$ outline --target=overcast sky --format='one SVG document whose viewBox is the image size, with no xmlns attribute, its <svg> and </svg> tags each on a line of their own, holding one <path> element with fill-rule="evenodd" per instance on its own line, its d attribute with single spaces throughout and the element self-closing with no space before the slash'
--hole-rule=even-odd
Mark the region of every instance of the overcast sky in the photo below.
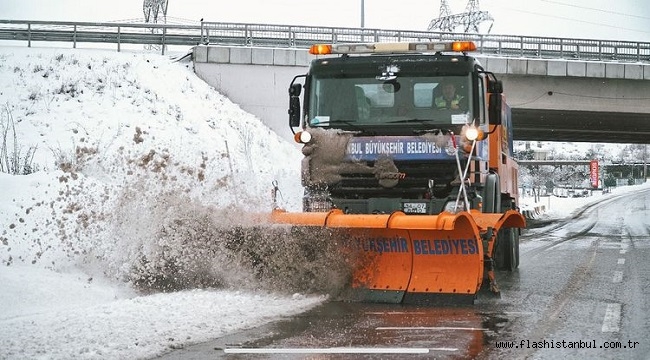
<svg viewBox="0 0 650 360">
<path fill-rule="evenodd" d="M 650 42 L 650 0 L 527 0 L 523 1 L 507 0 L 485 0 L 480 2 L 481 10 L 488 11 L 496 19 L 491 34 L 505 34 L 644 41 Z M 168 16 L 181 19 L 210 21 L 305 25 L 345 27 L 359 27 L 361 22 L 361 0 L 240 0 L 230 1 L 184 0 L 169 0 Z M 142 0 L 1 0 L 0 5 L 0 19 L 83 21 L 110 21 L 142 18 Z M 413 30 L 426 30 L 430 21 L 439 15 L 440 0 L 365 0 L 365 27 L 371 28 Z M 447 0 L 453 13 L 463 12 L 468 0 Z"/>
</svg>

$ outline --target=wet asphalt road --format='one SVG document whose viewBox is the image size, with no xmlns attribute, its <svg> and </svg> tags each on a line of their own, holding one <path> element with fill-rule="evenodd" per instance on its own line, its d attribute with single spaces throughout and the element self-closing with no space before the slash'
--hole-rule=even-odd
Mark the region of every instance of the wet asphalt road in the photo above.
<svg viewBox="0 0 650 360">
<path fill-rule="evenodd" d="M 168 359 L 400 359 L 421 358 L 460 359 L 474 358 L 481 359 L 650 359 L 650 190 L 618 197 L 585 209 L 571 221 L 555 223 L 525 231 L 522 238 L 520 268 L 514 272 L 497 272 L 497 278 L 503 295 L 498 300 L 481 294 L 473 306 L 461 307 L 429 307 L 331 302 L 295 317 L 254 329 L 175 351 L 161 358 Z M 233 353 L 238 351 L 263 351 L 267 354 Z M 298 354 L 285 352 L 311 349 Z M 331 354 L 345 351 L 357 352 Z"/>
</svg>

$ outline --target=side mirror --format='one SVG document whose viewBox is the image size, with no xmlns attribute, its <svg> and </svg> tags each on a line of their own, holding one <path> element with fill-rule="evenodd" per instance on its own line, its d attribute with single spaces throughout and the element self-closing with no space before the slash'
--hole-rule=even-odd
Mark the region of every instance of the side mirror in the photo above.
<svg viewBox="0 0 650 360">
<path fill-rule="evenodd" d="M 289 89 L 289 93 L 291 97 L 295 96 L 299 96 L 301 95 L 302 85 L 298 83 L 295 83 L 291 85 Z"/>
<path fill-rule="evenodd" d="M 492 78 L 488 78 L 488 92 L 491 93 L 499 94 L 503 93 L 503 85 L 501 80 L 494 79 Z"/>
<path fill-rule="evenodd" d="M 501 93 L 488 93 L 489 99 L 488 107 L 489 125 L 501 125 L 502 121 L 502 106 L 503 106 Z"/>
<path fill-rule="evenodd" d="M 302 88 L 302 84 L 297 83 L 290 85 L 289 92 L 290 97 L 288 115 L 289 113 L 289 123 L 290 127 L 299 127 L 300 125 L 301 106 L 300 105 L 300 96 Z"/>
<path fill-rule="evenodd" d="M 491 125 L 501 125 L 503 120 L 502 118 L 503 98 L 502 94 L 503 92 L 503 86 L 502 81 L 497 79 L 492 73 L 488 73 L 489 76 L 487 77 L 488 81 L 487 87 L 488 97 L 488 123 Z"/>
</svg>

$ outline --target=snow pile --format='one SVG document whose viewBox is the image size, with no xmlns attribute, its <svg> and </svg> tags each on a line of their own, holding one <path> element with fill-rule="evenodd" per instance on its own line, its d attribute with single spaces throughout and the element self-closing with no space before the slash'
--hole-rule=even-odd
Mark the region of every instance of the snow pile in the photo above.
<svg viewBox="0 0 650 360">
<path fill-rule="evenodd" d="M 299 171 L 301 152 L 192 74 L 191 63 L 175 63 L 159 55 L 52 49 L 0 48 L 0 141 L 3 172 L 32 173 L 16 176 L 0 173 L 0 253 L 0 303 L 4 304 L 0 322 L 0 358 L 65 357 L 105 358 L 148 357 L 187 343 L 202 341 L 313 307 L 327 297 L 292 295 L 295 291 L 306 293 L 327 283 L 334 292 L 346 274 L 333 268 L 334 255 L 308 237 L 299 247 L 289 233 L 279 238 L 249 232 L 247 226 L 260 221 L 247 215 L 252 212 L 267 213 L 272 207 L 270 192 L 274 180 L 280 188 L 279 205 L 290 210 L 299 210 L 302 193 Z"/>
<path fill-rule="evenodd" d="M 305 311 L 323 301 L 322 297 L 284 296 L 274 296 L 267 294 L 255 294 L 218 290 L 192 290 L 127 298 L 124 290 L 112 292 L 112 287 L 92 281 L 79 281 L 76 277 L 83 274 L 58 274 L 29 267 L 19 266 L 5 269 L 0 273 L 0 280 L 9 294 L 20 294 L 20 298 L 13 300 L 32 305 L 23 307 L 19 313 L 11 310 L 0 318 L 0 358 L 21 359 L 36 358 L 59 359 L 83 358 L 88 359 L 124 359 L 147 358 L 183 347 L 187 344 L 203 342 L 239 329 L 261 325 L 282 316 Z M 23 285 L 12 283 L 11 279 L 22 277 L 43 280 L 26 289 Z M 0 295 L 4 304 L 16 304 L 8 301 L 6 295 Z M 56 291 L 52 284 L 66 287 L 64 291 Z M 22 292 L 12 291 L 16 285 Z"/>
<path fill-rule="evenodd" d="M 17 261 L 40 262 L 54 267 L 63 254 L 77 262 L 80 255 L 112 261 L 112 266 L 133 262 L 137 257 L 160 251 L 160 246 L 150 249 L 163 234 L 168 235 L 172 223 L 178 229 L 179 217 L 190 217 L 194 214 L 209 218 L 210 226 L 228 227 L 243 221 L 242 213 L 253 211 L 263 212 L 272 209 L 270 190 L 274 179 L 288 192 L 284 206 L 296 209 L 300 198 L 299 167 L 301 155 L 293 146 L 283 141 L 255 118 L 241 110 L 193 75 L 188 65 L 172 63 L 166 58 L 154 55 L 81 52 L 55 50 L 31 52 L 27 49 L 13 49 L 2 54 L 0 88 L 6 89 L 2 95 L 4 123 L 16 128 L 15 139 L 19 161 L 36 148 L 30 168 L 44 170 L 31 176 L 12 179 L 21 182 L 28 180 L 32 186 L 28 192 L 8 192 L 5 200 L 19 208 L 13 213 L 7 211 L 2 221 L 9 225 L 1 239 L 7 246 L 0 259 L 5 265 Z M 203 234 L 206 241 L 214 241 L 219 234 Z M 281 162 L 267 160 L 276 158 L 287 159 Z M 118 275 L 122 269 L 114 268 L 112 272 Z M 188 239 L 197 234 L 185 234 Z"/>
</svg>

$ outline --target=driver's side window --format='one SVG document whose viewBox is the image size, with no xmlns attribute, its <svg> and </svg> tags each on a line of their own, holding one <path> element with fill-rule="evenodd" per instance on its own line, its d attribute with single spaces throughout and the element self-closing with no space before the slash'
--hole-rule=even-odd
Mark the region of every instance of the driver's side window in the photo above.
<svg viewBox="0 0 650 360">
<path fill-rule="evenodd" d="M 468 109 L 468 98 L 461 84 L 455 81 L 445 79 L 436 86 L 433 91 L 433 101 L 434 109 L 439 110 L 446 110 L 454 112 L 466 112 Z"/>
</svg>

